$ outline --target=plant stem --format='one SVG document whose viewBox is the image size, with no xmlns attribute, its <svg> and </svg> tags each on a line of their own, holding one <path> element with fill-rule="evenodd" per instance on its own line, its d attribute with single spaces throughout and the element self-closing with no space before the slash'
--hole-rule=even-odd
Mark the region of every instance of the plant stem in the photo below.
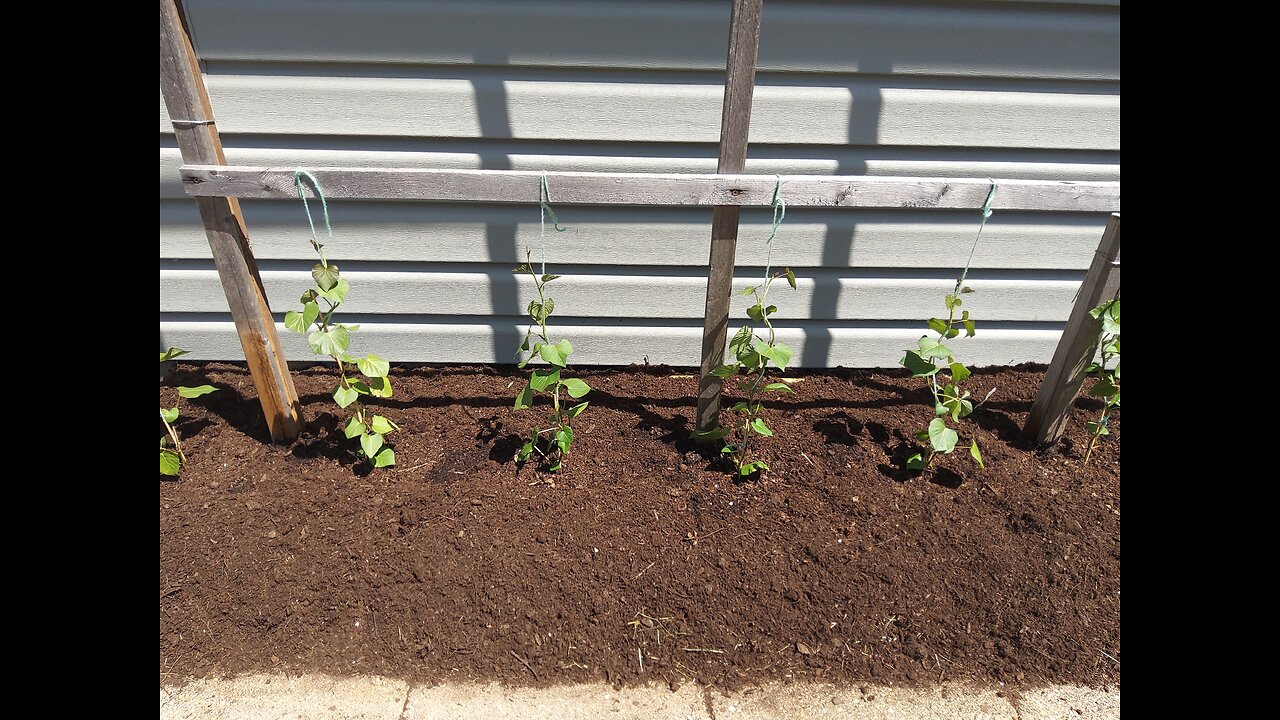
<svg viewBox="0 0 1280 720">
<path fill-rule="evenodd" d="M 184 464 L 187 460 L 181 446 L 180 440 L 175 430 L 164 417 L 163 412 L 161 412 L 161 419 L 172 442 L 176 451 Z"/>
</svg>

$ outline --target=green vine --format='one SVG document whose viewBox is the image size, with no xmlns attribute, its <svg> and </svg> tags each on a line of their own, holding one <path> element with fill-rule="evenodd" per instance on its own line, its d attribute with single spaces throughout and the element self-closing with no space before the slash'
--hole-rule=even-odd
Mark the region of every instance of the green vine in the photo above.
<svg viewBox="0 0 1280 720">
<path fill-rule="evenodd" d="M 525 263 L 514 269 L 515 273 L 528 273 L 533 280 L 539 299 L 530 302 L 526 311 L 537 327 L 530 326 L 523 341 L 517 349 L 517 356 L 530 352 L 517 365 L 521 369 L 538 356 L 549 365 L 549 369 L 534 369 L 528 382 L 515 398 L 514 409 L 518 411 L 532 408 L 536 394 L 550 395 L 552 404 L 548 417 L 549 427 L 532 427 L 529 439 L 517 451 L 516 462 L 523 464 L 536 454 L 541 457 L 552 472 L 560 470 L 569 455 L 574 438 L 572 421 L 590 405 L 585 401 L 571 405 L 570 400 L 583 398 L 592 389 L 583 380 L 563 377 L 568 365 L 568 359 L 574 350 L 568 339 L 552 342 L 545 323 L 555 309 L 555 300 L 546 294 L 546 285 L 562 276 L 536 272 L 531 261 L 531 253 L 527 250 Z"/>
<path fill-rule="evenodd" d="M 1098 378 L 1088 394 L 1102 399 L 1104 404 L 1098 420 L 1086 423 L 1090 438 L 1084 461 L 1088 463 L 1102 436 L 1110 434 L 1109 425 L 1112 412 L 1120 406 L 1120 299 L 1116 298 L 1091 310 L 1090 315 L 1101 322 L 1100 361 L 1091 364 L 1085 371 Z"/>
<path fill-rule="evenodd" d="M 160 474 L 168 476 L 177 476 L 187 461 L 179 436 L 174 426 L 179 416 L 179 405 L 169 408 L 160 408 L 159 413 L 165 432 L 160 438 Z M 176 389 L 180 397 L 190 399 L 217 391 L 219 389 L 207 384 L 195 387 L 178 386 Z M 160 353 L 160 363 L 165 362 L 190 352 L 171 346 L 167 351 Z"/>
</svg>

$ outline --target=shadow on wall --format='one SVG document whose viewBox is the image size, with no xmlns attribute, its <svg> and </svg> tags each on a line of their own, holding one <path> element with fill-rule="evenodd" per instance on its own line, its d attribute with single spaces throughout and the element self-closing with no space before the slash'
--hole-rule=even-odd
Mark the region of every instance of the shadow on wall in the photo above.
<svg viewBox="0 0 1280 720">
<path fill-rule="evenodd" d="M 866 175 L 868 168 L 865 158 L 879 142 L 878 129 L 883 103 L 881 87 L 859 89 L 851 84 L 848 89 L 850 97 L 850 114 L 848 126 L 848 145 L 866 147 L 866 152 L 855 155 L 838 155 L 836 175 Z M 844 226 L 829 223 L 823 241 L 822 262 L 823 267 L 842 268 L 848 266 L 852 252 L 857 223 Z M 811 367 L 824 367 L 830 364 L 833 339 L 832 334 L 827 326 L 813 325 L 805 334 L 802 352 L 804 365 Z M 839 304 L 841 289 L 840 282 L 815 284 L 810 307 L 810 317 L 834 317 Z M 887 75 L 892 71 L 892 64 L 878 58 L 875 63 L 865 62 L 858 64 L 860 72 Z"/>
<path fill-rule="evenodd" d="M 847 87 L 850 98 L 848 141 L 850 146 L 865 148 L 865 152 L 851 154 L 833 149 L 837 159 L 836 175 L 865 175 L 868 168 L 865 158 L 879 142 L 879 126 L 883 102 L 881 87 L 851 83 Z M 521 336 L 519 320 L 524 314 L 518 302 L 518 278 L 514 274 L 492 273 L 489 282 L 489 295 L 492 308 L 492 350 L 497 363 L 514 362 L 516 345 Z M 508 93 L 503 79 L 497 74 L 478 73 L 471 78 L 483 140 L 505 140 L 514 138 Z M 846 268 L 850 259 L 857 226 L 850 224 L 829 224 L 823 242 L 821 259 L 823 267 Z M 485 223 L 487 259 L 494 263 L 506 262 L 513 248 L 517 257 L 523 256 L 523 248 L 516 247 L 518 221 Z M 811 325 L 806 332 L 802 350 L 805 366 L 828 366 L 831 360 L 833 337 L 827 326 Z M 834 317 L 839 304 L 841 289 L 839 282 L 816 284 L 810 307 L 810 317 Z M 510 156 L 499 146 L 482 145 L 478 158 L 482 169 L 513 170 Z M 892 62 L 883 56 L 869 58 L 850 58 L 851 67 L 857 67 L 859 75 L 886 77 L 892 72 Z M 475 65 L 495 68 L 509 67 L 509 53 L 481 50 L 473 54 Z M 709 216 L 706 232 L 711 233 Z"/>
<path fill-rule="evenodd" d="M 514 362 L 519 327 L 513 322 L 499 321 L 498 317 L 513 318 L 521 315 L 517 299 L 517 277 L 513 274 L 494 273 L 489 276 L 489 289 L 492 312 L 492 350 L 496 363 Z M 514 138 L 506 87 L 501 77 L 477 74 L 471 80 L 483 140 Z M 517 226 L 514 222 L 500 223 L 489 222 L 485 227 L 487 258 L 490 262 L 500 262 L 508 256 L 508 250 L 515 246 Z M 497 148 L 491 150 L 483 144 L 480 153 L 480 167 L 487 170 L 512 170 L 511 157 Z M 481 51 L 474 55 L 473 62 L 477 65 L 499 67 L 508 66 L 509 58 L 506 53 Z"/>
</svg>

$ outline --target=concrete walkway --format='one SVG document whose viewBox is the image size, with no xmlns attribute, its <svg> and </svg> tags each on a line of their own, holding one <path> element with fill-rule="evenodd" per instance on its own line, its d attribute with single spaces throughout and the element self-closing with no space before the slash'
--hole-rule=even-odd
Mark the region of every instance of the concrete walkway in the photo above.
<svg viewBox="0 0 1280 720">
<path fill-rule="evenodd" d="M 1056 686 L 1033 691 L 1017 692 L 952 685 L 924 690 L 864 686 L 838 690 L 828 686 L 796 684 L 767 686 L 728 694 L 688 683 L 675 693 L 664 687 L 614 689 L 606 685 L 569 685 L 538 689 L 451 683 L 428 688 L 381 677 L 337 678 L 315 675 L 295 677 L 261 675 L 225 680 L 200 680 L 181 687 L 161 687 L 159 712 L 162 720 L 233 718 L 240 720 L 615 720 L 776 720 L 787 718 L 858 720 L 888 718 L 907 720 L 957 719 L 972 720 L 1042 720 L 1119 719 L 1120 690 Z"/>
</svg>

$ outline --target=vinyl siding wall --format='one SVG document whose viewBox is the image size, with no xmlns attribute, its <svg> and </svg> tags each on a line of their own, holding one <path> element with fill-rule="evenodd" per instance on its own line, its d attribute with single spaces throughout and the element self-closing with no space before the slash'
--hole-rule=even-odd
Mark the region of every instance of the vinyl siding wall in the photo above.
<svg viewBox="0 0 1280 720">
<path fill-rule="evenodd" d="M 186 10 L 230 163 L 247 165 L 416 167 L 659 172 L 715 172 L 729 12 L 728 0 L 669 2 L 467 0 L 185 0 Z M 766 0 L 747 172 L 1119 181 L 1119 2 L 809 2 Z M 326 248 L 352 283 L 343 321 L 362 325 L 352 347 L 401 361 L 506 363 L 522 335 L 532 284 L 509 271 L 539 239 L 537 206 L 337 201 L 330 208 L 336 234 Z M 979 215 L 974 211 L 792 209 L 779 232 L 772 262 L 796 269 L 799 290 L 776 292 L 781 332 L 803 366 L 892 366 L 940 306 L 969 250 Z M 699 361 L 711 209 L 558 207 L 566 232 L 547 235 L 548 270 L 566 276 L 554 284 L 556 334 L 573 340 L 581 364 L 666 363 L 690 367 Z M 1006 211 L 993 214 L 974 257 L 966 306 L 979 321 L 979 336 L 962 342 L 965 358 L 979 365 L 1048 360 L 1105 223 L 1105 215 Z M 243 359 L 194 203 L 183 195 L 177 173 L 180 159 L 162 101 L 160 105 L 160 341 L 190 349 L 195 359 Z M 313 255 L 299 202 L 243 201 L 244 212 L 271 306 L 281 319 L 309 283 Z M 763 270 L 769 211 L 749 209 L 742 214 L 736 288 L 752 284 Z M 310 360 L 304 341 L 280 327 L 290 360 Z M 734 298 L 733 317 L 743 317 L 746 298 Z"/>
</svg>

